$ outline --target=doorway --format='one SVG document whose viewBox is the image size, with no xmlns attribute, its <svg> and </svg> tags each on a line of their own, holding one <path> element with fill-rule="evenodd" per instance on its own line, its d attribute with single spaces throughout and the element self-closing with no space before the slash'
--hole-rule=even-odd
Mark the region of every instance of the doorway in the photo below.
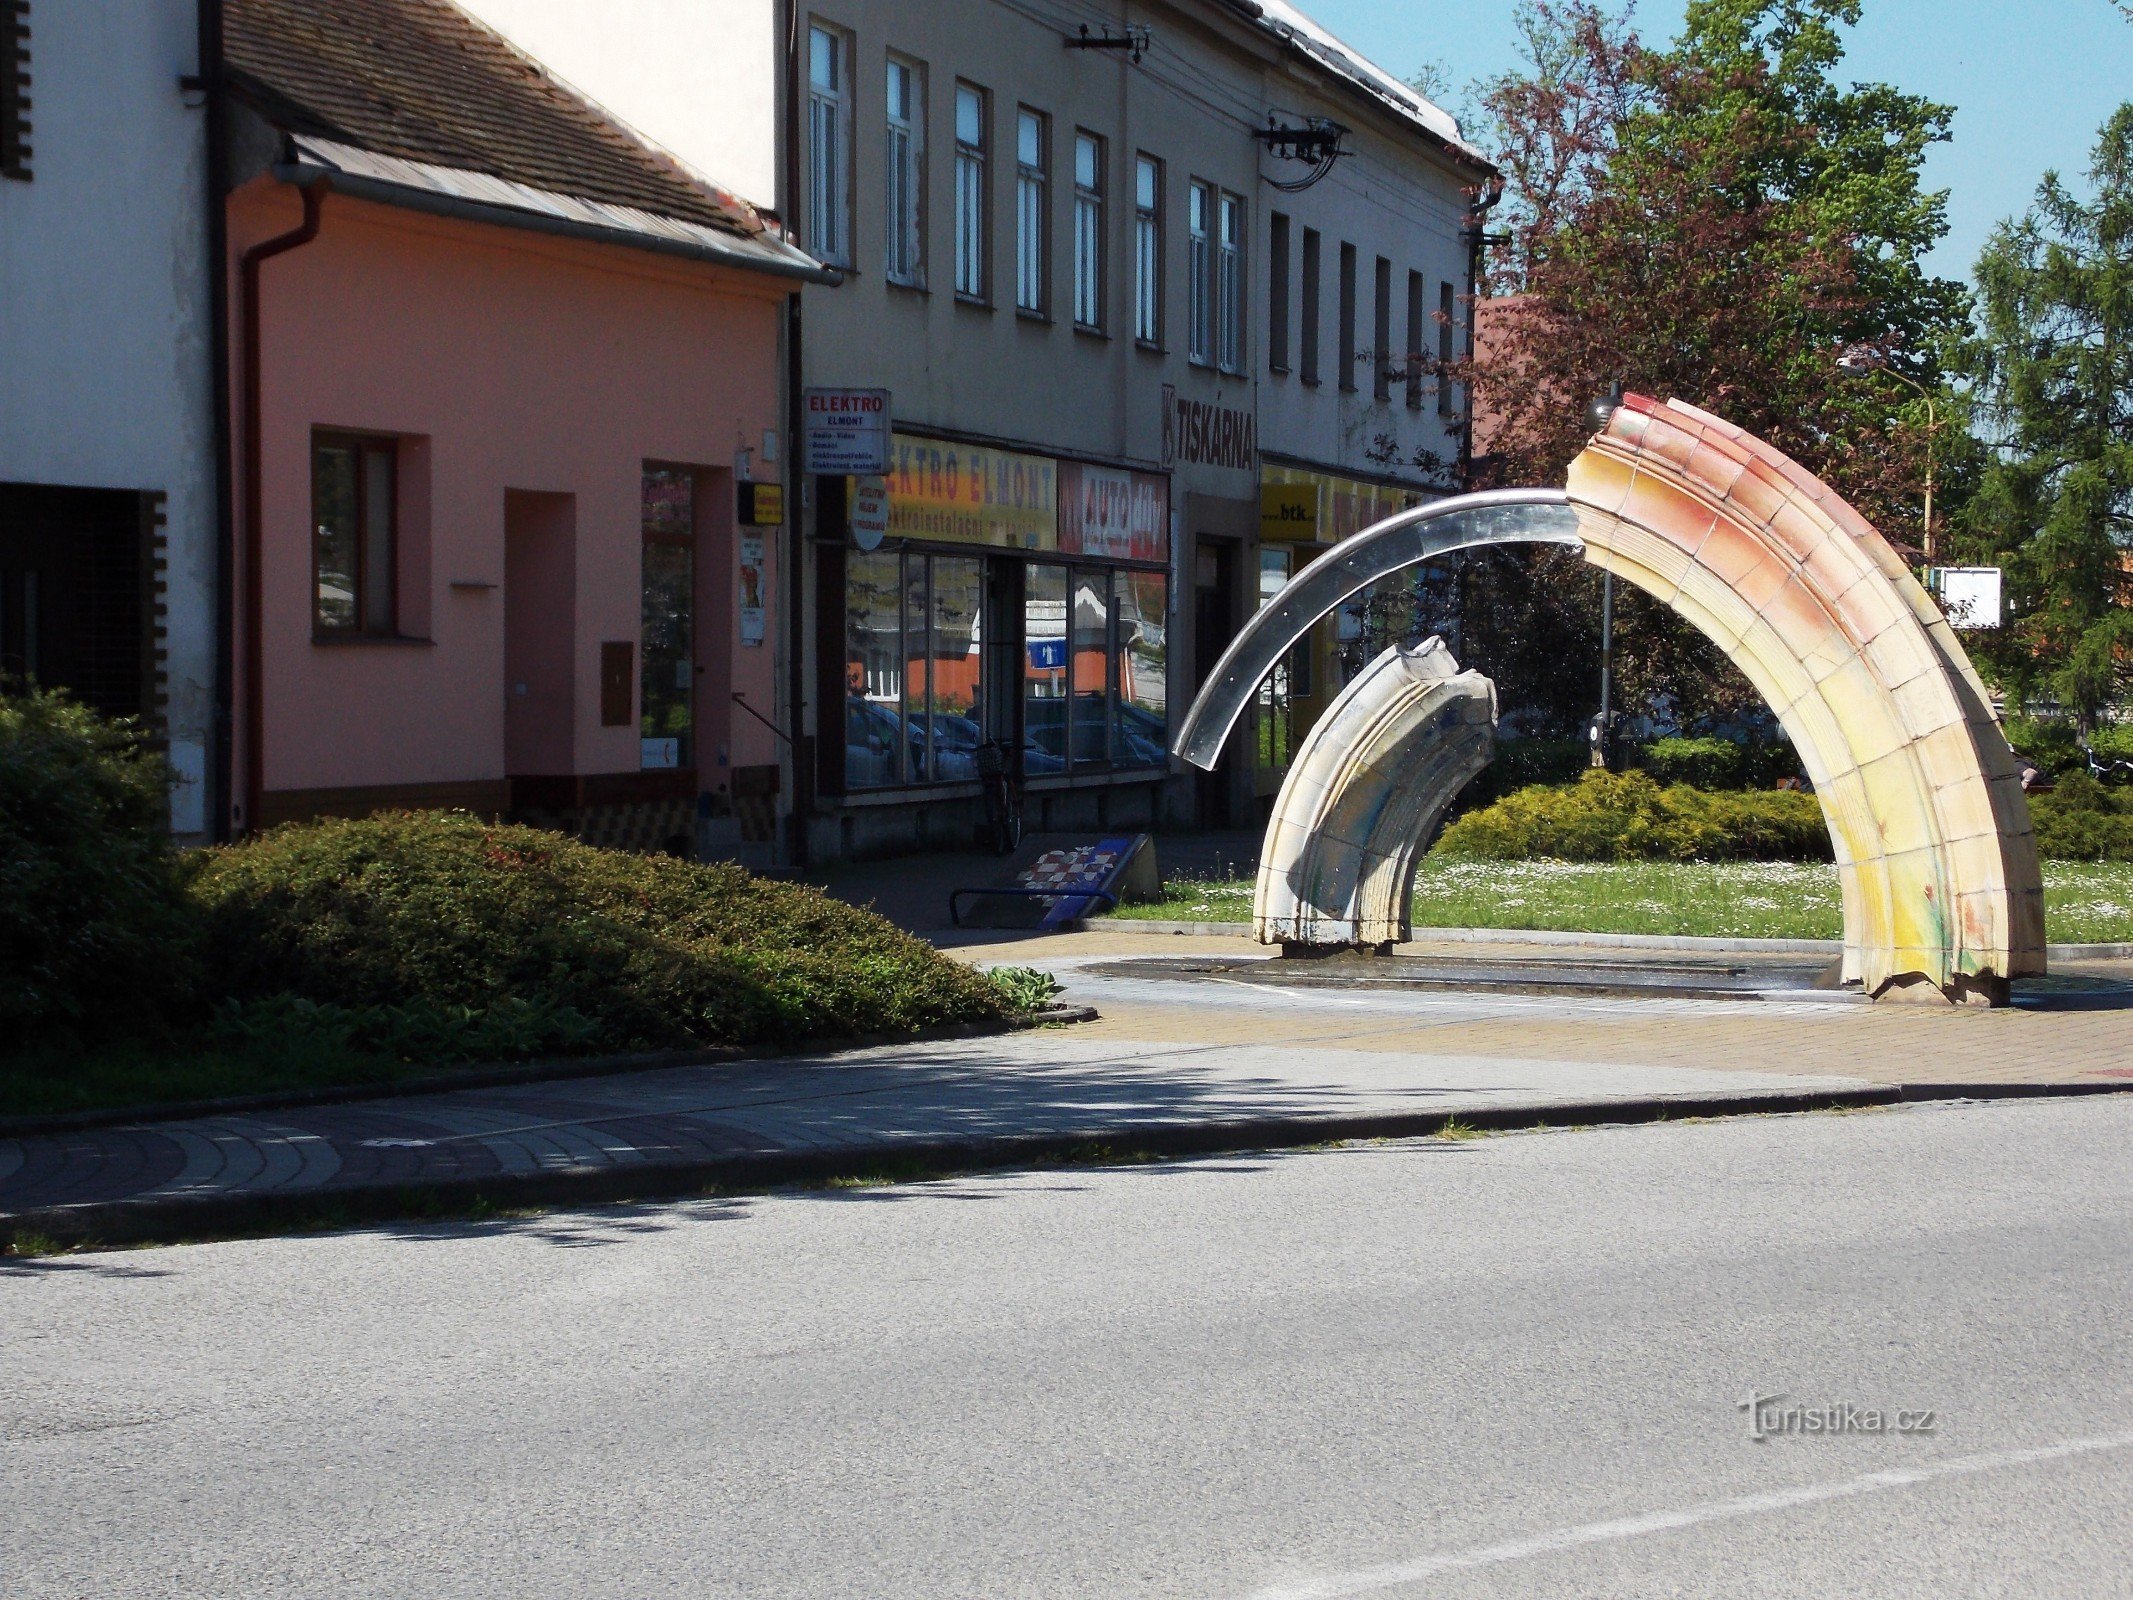
<svg viewBox="0 0 2133 1600">
<path fill-rule="evenodd" d="M 574 770 L 576 538 L 574 494 L 509 490 L 505 491 L 505 766 L 510 778 L 565 776 Z"/>
<path fill-rule="evenodd" d="M 1194 693 L 1209 681 L 1219 660 L 1241 626 L 1238 598 L 1238 545 L 1233 541 L 1202 538 L 1196 543 L 1194 559 Z M 1198 824 L 1203 830 L 1236 826 L 1233 777 L 1234 749 L 1227 750 L 1214 770 L 1195 773 L 1195 806 Z"/>
</svg>

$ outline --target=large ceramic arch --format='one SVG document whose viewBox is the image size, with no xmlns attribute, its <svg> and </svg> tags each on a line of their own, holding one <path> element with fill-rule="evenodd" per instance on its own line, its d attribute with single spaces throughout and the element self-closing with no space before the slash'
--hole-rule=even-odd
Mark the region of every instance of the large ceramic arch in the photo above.
<svg viewBox="0 0 2133 1600">
<path fill-rule="evenodd" d="M 1844 973 L 1874 995 L 1928 985 L 1953 999 L 2005 999 L 2008 980 L 2044 971 L 2041 880 L 2025 796 L 1982 686 L 1944 618 L 1882 537 L 1825 484 L 1761 441 L 1691 406 L 1631 396 L 1571 466 L 1567 491 L 1513 491 L 1438 502 L 1377 524 L 1316 563 L 1247 625 L 1191 708 L 1176 746 L 1185 759 L 1210 767 L 1259 680 L 1314 622 L 1375 579 L 1456 548 L 1531 540 L 1581 545 L 1586 559 L 1642 587 L 1708 633 L 1765 697 L 1792 739 L 1821 799 L 1841 880 L 1845 932 Z"/>
<path fill-rule="evenodd" d="M 1275 802 L 1265 839 L 1255 893 L 1255 931 L 1260 942 L 1310 945 L 1379 945 L 1408 939 L 1415 856 L 1454 797 L 1490 763 L 1497 711 L 1493 684 L 1478 672 L 1463 672 L 1441 640 L 1433 637 L 1417 648 L 1388 648 L 1337 696 L 1300 746 Z"/>
</svg>

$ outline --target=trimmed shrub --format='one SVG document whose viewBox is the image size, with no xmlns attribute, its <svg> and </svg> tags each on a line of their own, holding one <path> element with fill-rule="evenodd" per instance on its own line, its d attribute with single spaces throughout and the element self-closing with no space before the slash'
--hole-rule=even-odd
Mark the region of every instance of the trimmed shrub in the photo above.
<svg viewBox="0 0 2133 1600">
<path fill-rule="evenodd" d="M 2133 862 L 2133 791 L 2106 788 L 2082 769 L 2064 775 L 2051 792 L 2030 795 L 2030 808 L 2040 854 L 2046 858 L 2103 862 Z"/>
<path fill-rule="evenodd" d="M 164 766 L 131 722 L 108 719 L 58 693 L 0 696 L 0 1034 L 23 1038 L 62 1028 L 86 1036 L 156 1022 L 188 1004 L 193 975 L 191 923 L 179 885 L 168 827 L 168 787 Z"/>
<path fill-rule="evenodd" d="M 1798 791 L 1712 793 L 1682 785 L 1662 787 L 1649 774 L 1590 771 L 1573 785 L 1529 787 L 1461 818 L 1444 830 L 1432 855 L 1503 860 L 1543 858 L 1571 861 L 1781 859 L 1830 860 L 1830 842 L 1818 801 Z"/>
<path fill-rule="evenodd" d="M 1012 1009 L 1000 987 L 879 918 L 808 888 L 757 880 L 741 869 L 603 851 L 536 829 L 486 824 L 464 814 L 400 814 L 279 827 L 240 847 L 207 852 L 193 881 L 218 992 L 248 1005 L 286 994 L 358 1014 L 356 1038 L 377 1040 L 379 1025 L 418 1035 L 459 1011 L 487 1016 L 513 1004 L 535 1007 L 541 1045 L 603 1050 L 778 1041 L 814 1034 L 902 1031 L 944 1022 L 998 1018 Z M 372 1008 L 406 1008 L 416 996 L 433 1014 L 378 1025 Z"/>
<path fill-rule="evenodd" d="M 2079 747 L 2078 736 L 2071 724 L 2057 719 L 2009 718 L 2003 724 L 2006 740 L 2041 771 L 2054 777 L 2067 773 L 2085 772 L 2085 763 Z"/>
<path fill-rule="evenodd" d="M 1743 747 L 1728 738 L 1706 737 L 1666 737 L 1642 744 L 1636 754 L 1636 765 L 1661 785 L 1685 784 L 1707 790 L 1732 789 L 1742 786 Z"/>
</svg>

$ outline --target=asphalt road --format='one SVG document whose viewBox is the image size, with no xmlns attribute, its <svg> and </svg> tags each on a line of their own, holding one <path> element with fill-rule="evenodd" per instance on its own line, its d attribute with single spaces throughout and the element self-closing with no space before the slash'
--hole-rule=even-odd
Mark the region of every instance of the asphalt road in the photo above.
<svg viewBox="0 0 2133 1600">
<path fill-rule="evenodd" d="M 0 1594 L 49 1595 L 797 1596 L 1913 1596 L 2133 1594 L 2133 1101 L 2114 1097 L 1431 1141 L 17 1262 L 0 1262 Z M 1751 1392 L 1772 1429 L 1830 1408 L 1931 1414 L 1931 1432 L 1749 1435 Z"/>
</svg>

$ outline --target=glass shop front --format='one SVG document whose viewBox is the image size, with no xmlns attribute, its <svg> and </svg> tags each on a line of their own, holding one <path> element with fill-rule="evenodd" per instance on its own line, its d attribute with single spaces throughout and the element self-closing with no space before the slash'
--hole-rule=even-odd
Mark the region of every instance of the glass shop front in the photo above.
<svg viewBox="0 0 2133 1600">
<path fill-rule="evenodd" d="M 979 746 L 995 740 L 1018 758 L 1031 787 L 1089 779 L 1153 779 L 1165 773 L 1170 726 L 1166 692 L 1170 547 L 1169 480 L 1163 476 L 897 433 L 893 439 L 887 536 L 872 550 L 848 547 L 843 560 L 843 659 L 846 687 L 843 786 L 846 793 L 941 790 L 977 782 Z"/>
</svg>

